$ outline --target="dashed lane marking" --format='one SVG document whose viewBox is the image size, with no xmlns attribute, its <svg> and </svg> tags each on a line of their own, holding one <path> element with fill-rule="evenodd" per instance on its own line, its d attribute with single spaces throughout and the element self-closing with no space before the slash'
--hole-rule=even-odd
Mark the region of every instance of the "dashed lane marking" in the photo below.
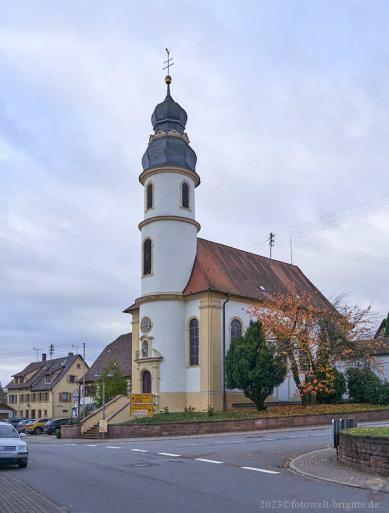
<svg viewBox="0 0 389 513">
<path fill-rule="evenodd" d="M 181 457 L 181 455 L 172 453 L 160 452 L 156 453 L 163 456 L 172 457 Z"/>
<path fill-rule="evenodd" d="M 248 470 L 265 473 L 272 474 L 278 474 L 281 472 L 273 471 L 259 468 L 251 467 L 247 467 L 243 466 L 240 468 L 247 470 Z"/>
<path fill-rule="evenodd" d="M 85 444 L 89 447 L 97 447 L 97 444 Z"/>
<path fill-rule="evenodd" d="M 107 446 L 109 445 L 105 446 L 106 448 L 111 449 L 120 449 L 123 447 L 117 446 Z"/>
<path fill-rule="evenodd" d="M 195 458 L 195 461 L 199 461 L 208 463 L 219 464 L 223 464 L 224 462 L 216 460 L 207 459 L 203 458 Z"/>
<path fill-rule="evenodd" d="M 134 449 L 134 448 L 129 450 L 136 452 L 140 452 L 144 453 L 148 452 L 148 450 L 140 449 Z"/>
</svg>

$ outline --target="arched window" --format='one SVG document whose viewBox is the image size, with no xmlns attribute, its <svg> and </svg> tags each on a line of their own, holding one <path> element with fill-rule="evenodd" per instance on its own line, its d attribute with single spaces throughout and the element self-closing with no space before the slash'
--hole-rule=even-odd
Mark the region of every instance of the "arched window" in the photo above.
<svg viewBox="0 0 389 513">
<path fill-rule="evenodd" d="M 181 193 L 182 199 L 182 205 L 180 205 L 184 208 L 190 208 L 189 188 L 189 186 L 187 182 L 183 182 L 182 185 L 182 195 Z"/>
<path fill-rule="evenodd" d="M 192 366 L 199 365 L 199 323 L 197 319 L 192 319 L 189 324 L 189 364 Z"/>
<path fill-rule="evenodd" d="M 153 208 L 154 204 L 154 187 L 152 182 L 149 182 L 146 188 L 146 209 L 149 209 Z"/>
<path fill-rule="evenodd" d="M 242 324 L 240 320 L 238 319 L 233 319 L 231 322 L 231 341 L 242 336 Z"/>
<path fill-rule="evenodd" d="M 142 374 L 142 393 L 152 393 L 152 379 L 151 374 L 148 370 L 144 370 Z"/>
<path fill-rule="evenodd" d="M 145 239 L 144 243 L 143 244 L 143 275 L 148 275 L 152 273 L 152 244 L 151 239 Z"/>
</svg>

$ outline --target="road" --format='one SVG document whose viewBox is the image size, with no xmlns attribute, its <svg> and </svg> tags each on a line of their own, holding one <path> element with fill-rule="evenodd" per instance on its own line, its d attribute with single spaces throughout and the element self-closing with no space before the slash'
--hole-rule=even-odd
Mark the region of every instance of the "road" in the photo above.
<svg viewBox="0 0 389 513">
<path fill-rule="evenodd" d="M 134 512 L 155 513 L 248 513 L 266 511 L 283 512 L 318 511 L 362 511 L 389 512 L 389 495 L 301 477 L 285 467 L 286 460 L 306 452 L 331 445 L 331 431 L 327 428 L 316 428 L 227 435 L 151 440 L 94 441 L 69 443 L 51 438 L 46 444 L 44 438 L 32 440 L 30 465 L 26 470 L 3 470 L 22 480 L 72 513 L 130 513 Z"/>
</svg>

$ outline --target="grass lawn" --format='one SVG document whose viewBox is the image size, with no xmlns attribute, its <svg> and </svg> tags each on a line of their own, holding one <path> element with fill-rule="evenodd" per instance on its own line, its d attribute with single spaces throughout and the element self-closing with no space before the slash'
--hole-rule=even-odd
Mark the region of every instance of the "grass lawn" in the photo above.
<svg viewBox="0 0 389 513">
<path fill-rule="evenodd" d="M 137 423 L 171 423 L 182 422 L 205 421 L 248 419 L 259 417 L 274 417 L 296 415 L 316 414 L 327 413 L 350 413 L 358 411 L 363 411 L 383 409 L 389 409 L 389 406 L 385 406 L 372 404 L 348 403 L 332 404 L 306 406 L 298 405 L 281 405 L 273 406 L 269 405 L 266 410 L 260 412 L 252 408 L 226 411 L 215 411 L 213 416 L 209 416 L 206 412 L 198 411 L 189 413 L 183 412 L 162 413 L 156 414 L 152 417 L 144 417 L 131 421 Z"/>
<path fill-rule="evenodd" d="M 359 428 L 355 428 L 344 430 L 348 433 L 356 436 L 361 435 L 380 436 L 385 437 L 389 437 L 389 427 L 363 427 Z"/>
</svg>

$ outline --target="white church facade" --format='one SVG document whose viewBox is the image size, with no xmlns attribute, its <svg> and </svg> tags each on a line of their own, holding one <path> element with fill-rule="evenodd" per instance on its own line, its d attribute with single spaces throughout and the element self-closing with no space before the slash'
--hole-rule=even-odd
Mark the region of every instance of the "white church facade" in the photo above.
<svg viewBox="0 0 389 513">
<path fill-rule="evenodd" d="M 239 390 L 226 390 L 224 377 L 224 358 L 232 339 L 243 334 L 250 321 L 248 307 L 263 300 L 267 294 L 275 293 L 318 294 L 327 305 L 326 300 L 297 266 L 286 263 L 199 238 L 200 225 L 196 220 L 195 200 L 200 178 L 196 171 L 196 155 L 191 147 L 185 130 L 187 119 L 186 113 L 170 94 L 171 77 L 166 76 L 167 95 L 164 101 L 156 106 L 152 118 L 154 132 L 142 160 L 143 170 L 139 178 L 144 190 L 144 216 L 140 224 L 142 261 L 141 280 L 141 296 L 124 312 L 132 315 L 132 392 L 137 393 L 154 393 L 157 409 L 181 410 L 190 406 L 203 411 L 210 406 L 218 410 L 248 401 Z M 298 396 L 292 377 L 288 376 L 283 384 L 275 390 L 271 400 L 285 401 L 298 400 Z"/>
</svg>

